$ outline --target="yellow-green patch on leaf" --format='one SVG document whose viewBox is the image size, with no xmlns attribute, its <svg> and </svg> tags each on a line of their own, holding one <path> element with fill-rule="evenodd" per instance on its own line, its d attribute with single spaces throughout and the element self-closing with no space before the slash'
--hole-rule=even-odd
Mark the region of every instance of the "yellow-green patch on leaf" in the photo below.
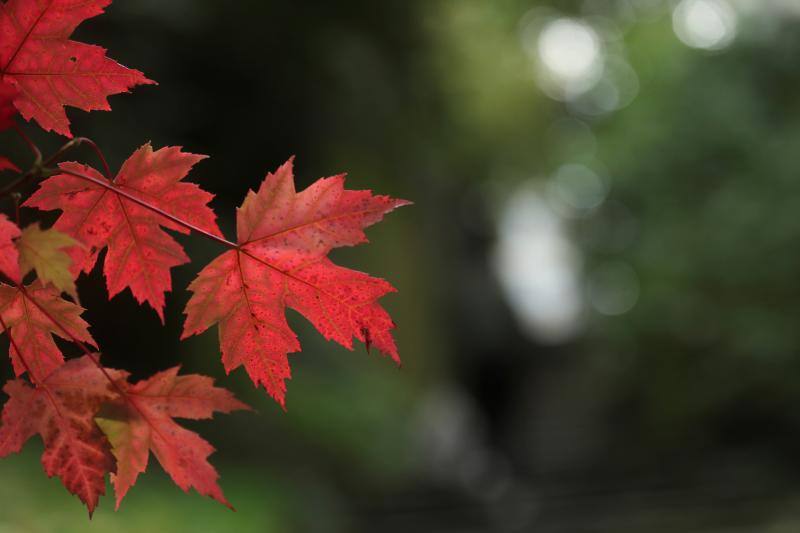
<svg viewBox="0 0 800 533">
<path fill-rule="evenodd" d="M 20 256 L 20 267 L 23 277 L 32 270 L 36 271 L 37 276 L 43 284 L 51 284 L 61 292 L 65 292 L 77 300 L 75 281 L 70 270 L 71 258 L 64 250 L 73 246 L 80 246 L 78 242 L 68 235 L 54 229 L 42 230 L 37 222 L 23 229 L 21 236 L 17 242 Z"/>
</svg>

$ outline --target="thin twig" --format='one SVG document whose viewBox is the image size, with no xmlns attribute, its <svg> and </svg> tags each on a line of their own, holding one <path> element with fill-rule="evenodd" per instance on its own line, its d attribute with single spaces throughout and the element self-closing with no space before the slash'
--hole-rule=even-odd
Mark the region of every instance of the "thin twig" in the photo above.
<svg viewBox="0 0 800 533">
<path fill-rule="evenodd" d="M 36 163 L 34 164 L 38 165 L 41 164 L 42 158 L 41 152 L 34 142 L 27 136 L 22 129 L 18 124 L 14 123 L 13 128 L 17 134 L 21 137 L 26 144 L 33 153 L 35 157 Z"/>
<path fill-rule="evenodd" d="M 13 181 L 1 189 L 0 190 L 0 198 L 7 196 L 15 192 L 15 190 L 23 185 L 28 181 L 32 179 L 36 176 L 36 173 L 29 171 L 24 174 Z"/>
<path fill-rule="evenodd" d="M 78 137 L 71 140 L 65 144 L 43 163 L 43 167 L 49 167 L 65 153 L 71 149 L 78 147 L 82 144 L 88 145 L 95 153 L 99 159 L 103 167 L 105 177 L 109 180 L 112 180 L 112 174 L 106 159 L 102 151 L 94 141 L 85 137 Z"/>
<path fill-rule="evenodd" d="M 14 205 L 15 217 L 15 221 L 17 226 L 21 226 L 21 212 L 20 214 L 21 195 L 17 192 L 13 192 L 11 196 L 13 200 Z"/>
</svg>

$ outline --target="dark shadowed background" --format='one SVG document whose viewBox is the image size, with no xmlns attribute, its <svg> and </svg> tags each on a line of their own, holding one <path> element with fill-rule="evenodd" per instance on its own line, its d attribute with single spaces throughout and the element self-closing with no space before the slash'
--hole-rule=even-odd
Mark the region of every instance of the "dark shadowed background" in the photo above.
<svg viewBox="0 0 800 533">
<path fill-rule="evenodd" d="M 108 496 L 90 524 L 80 503 L 40 471 L 40 443 L 0 463 L 0 531 L 375 532 L 800 532 L 800 4 L 794 0 L 409 0 L 403 1 L 117 0 L 106 15 L 83 24 L 75 38 L 107 47 L 111 56 L 161 84 L 111 98 L 113 113 L 69 112 L 74 133 L 96 139 L 115 168 L 141 144 L 174 145 L 211 156 L 190 177 L 217 196 L 213 204 L 229 237 L 233 235 L 234 210 L 250 189 L 294 153 L 299 188 L 322 176 L 348 171 L 348 184 L 415 201 L 367 232 L 372 244 L 333 253 L 339 263 L 386 278 L 400 290 L 383 301 L 397 321 L 403 370 L 359 345 L 353 353 L 325 341 L 299 315 L 288 313 L 305 349 L 293 361 L 286 414 L 240 371 L 224 376 L 215 331 L 179 342 L 188 282 L 221 249 L 199 237 L 179 237 L 194 262 L 175 271 L 164 326 L 126 292 L 109 302 L 98 270 L 78 285 L 105 362 L 143 376 L 182 363 L 186 371 L 211 374 L 259 411 L 190 424 L 219 449 L 212 459 L 236 514 L 195 494 L 184 495 L 154 463 L 115 515 Z M 15 137 L 6 133 L 0 140 L 19 163 L 29 157 Z M 26 131 L 51 150 L 63 140 L 26 125 Z M 25 210 L 24 223 L 40 215 Z M 90 151 L 75 153 L 91 163 Z"/>
</svg>

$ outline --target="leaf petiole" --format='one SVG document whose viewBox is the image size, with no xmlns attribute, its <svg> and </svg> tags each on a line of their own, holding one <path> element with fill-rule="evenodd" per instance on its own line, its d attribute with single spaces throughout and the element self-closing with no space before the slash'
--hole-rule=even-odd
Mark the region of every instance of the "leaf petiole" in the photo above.
<svg viewBox="0 0 800 533">
<path fill-rule="evenodd" d="M 191 231 L 232 249 L 238 249 L 239 245 L 200 228 L 161 209 L 116 186 L 111 182 L 103 180 L 81 173 L 62 168 L 57 169 L 43 169 L 51 173 L 61 173 L 82 179 L 104 188 L 140 206 L 152 211 L 157 214 Z"/>
<path fill-rule="evenodd" d="M 94 141 L 86 137 L 76 137 L 65 144 L 59 149 L 43 163 L 43 167 L 49 167 L 68 151 L 83 144 L 87 145 L 95 152 L 103 167 L 105 177 L 110 181 L 113 181 L 112 175 L 106 159 L 102 151 Z"/>
</svg>

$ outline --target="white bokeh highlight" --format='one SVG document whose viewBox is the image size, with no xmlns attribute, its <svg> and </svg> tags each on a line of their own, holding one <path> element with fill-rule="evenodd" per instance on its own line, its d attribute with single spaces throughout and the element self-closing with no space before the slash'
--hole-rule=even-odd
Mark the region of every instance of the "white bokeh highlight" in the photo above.
<svg viewBox="0 0 800 533">
<path fill-rule="evenodd" d="M 568 100 L 588 90 L 595 85 L 602 75 L 604 62 L 603 43 L 597 31 L 590 25 L 577 19 L 562 17 L 549 20 L 541 28 L 536 41 L 534 60 L 537 66 L 537 79 L 545 92 L 550 96 L 562 100 Z"/>
<path fill-rule="evenodd" d="M 682 0 L 673 11 L 673 29 L 680 40 L 687 45 L 694 48 L 710 50 L 720 50 L 731 44 L 736 36 L 738 24 L 738 14 L 726 0 Z"/>
<path fill-rule="evenodd" d="M 580 253 L 570 241 L 564 221 L 532 185 L 522 187 L 512 195 L 500 217 L 498 241 L 494 256 L 494 268 L 506 298 L 522 328 L 528 335 L 542 343 L 555 344 L 568 340 L 578 332 L 582 321 L 583 302 L 580 278 L 581 262 Z"/>
</svg>

